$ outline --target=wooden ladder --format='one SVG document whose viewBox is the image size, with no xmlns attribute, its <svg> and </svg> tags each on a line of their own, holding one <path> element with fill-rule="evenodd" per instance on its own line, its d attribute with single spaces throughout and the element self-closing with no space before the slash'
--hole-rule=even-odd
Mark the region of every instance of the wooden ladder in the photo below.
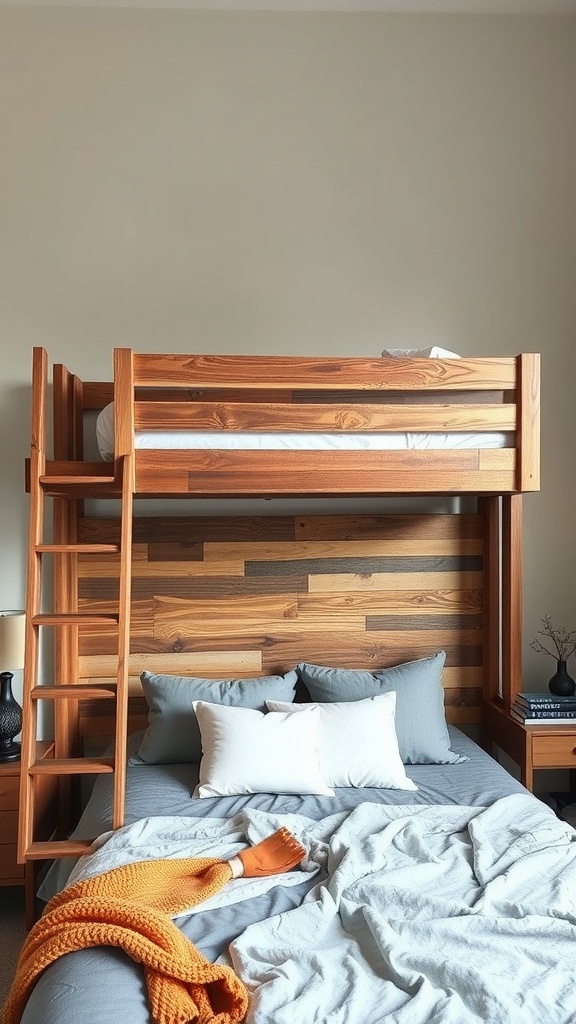
<svg viewBox="0 0 576 1024">
<path fill-rule="evenodd" d="M 36 804 L 42 776 L 56 777 L 60 795 L 60 830 L 67 830 L 66 814 L 70 806 L 70 780 L 88 774 L 113 773 L 113 829 L 123 825 L 125 799 L 128 696 L 133 499 L 133 460 L 130 452 L 116 458 L 113 467 L 87 463 L 73 456 L 82 451 L 82 441 L 76 429 L 76 442 L 70 442 L 72 420 L 81 421 L 81 383 L 66 372 L 69 392 L 63 406 L 55 413 L 54 444 L 72 446 L 72 460 L 46 461 L 47 359 L 45 350 L 35 347 L 33 358 L 32 440 L 29 475 L 30 515 L 27 592 L 26 653 L 23 686 L 23 716 L 18 857 L 20 862 L 78 855 L 85 852 L 91 841 L 73 841 L 57 835 L 47 841 L 35 839 L 36 823 L 42 819 L 42 807 Z M 76 561 L 78 556 L 104 553 L 119 554 L 119 595 L 115 614 L 78 610 Z M 78 628 L 112 627 L 118 628 L 117 673 L 115 684 L 88 685 L 78 682 Z M 113 756 L 78 757 L 78 702 L 85 699 L 108 699 L 115 698 L 115 733 Z M 77 543 L 78 510 L 86 496 L 121 498 L 120 539 L 118 544 Z M 54 758 L 36 759 L 39 701 L 51 701 L 54 714 Z M 59 677 L 49 684 L 39 682 L 41 633 L 49 629 L 54 631 L 55 665 Z M 54 556 L 54 597 L 52 611 L 43 611 L 43 564 L 47 556 Z M 45 541 L 49 497 L 52 501 L 52 541 Z M 69 422 L 57 422 L 60 414 Z"/>
</svg>

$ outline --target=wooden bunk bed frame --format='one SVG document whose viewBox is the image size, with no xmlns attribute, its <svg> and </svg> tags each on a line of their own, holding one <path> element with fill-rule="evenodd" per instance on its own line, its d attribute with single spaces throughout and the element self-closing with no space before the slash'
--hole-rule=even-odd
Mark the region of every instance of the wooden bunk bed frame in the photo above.
<svg viewBox="0 0 576 1024">
<path fill-rule="evenodd" d="M 47 458 L 49 368 L 44 349 L 33 350 L 32 444 L 28 475 L 31 502 L 19 844 L 21 861 L 81 854 L 89 844 L 67 840 L 71 780 L 87 774 L 114 772 L 114 829 L 123 823 L 127 732 L 147 720 L 137 676 L 142 669 L 219 677 L 286 671 L 300 660 L 374 669 L 447 648 L 445 686 L 448 721 L 482 727 L 484 704 L 507 711 L 521 683 L 522 493 L 539 488 L 539 357 L 457 359 L 364 359 L 136 354 L 126 348 L 114 350 L 114 383 L 83 382 L 59 364 L 52 371 L 54 459 Z M 458 450 L 302 451 L 153 450 L 135 448 L 134 431 L 182 429 L 265 432 L 512 432 L 512 447 Z M 133 498 L 365 496 L 466 495 L 478 499 L 473 513 L 309 516 L 134 517 Z M 115 399 L 115 455 L 113 463 L 84 461 L 84 419 Z M 46 774 L 58 778 L 61 809 L 52 840 L 43 843 L 34 836 Z M 39 702 L 49 702 L 54 708 L 54 758 L 35 759 Z M 54 630 L 54 682 L 39 682 L 40 639 L 44 626 Z M 83 739 L 112 735 L 113 755 L 83 756 Z M 117 499 L 121 512 L 113 517 L 87 514 L 86 499 Z M 53 608 L 43 611 L 43 561 L 53 555 Z M 53 502 L 52 536 L 47 539 L 47 498 Z M 486 392 L 502 392 L 503 402 L 478 401 Z"/>
</svg>

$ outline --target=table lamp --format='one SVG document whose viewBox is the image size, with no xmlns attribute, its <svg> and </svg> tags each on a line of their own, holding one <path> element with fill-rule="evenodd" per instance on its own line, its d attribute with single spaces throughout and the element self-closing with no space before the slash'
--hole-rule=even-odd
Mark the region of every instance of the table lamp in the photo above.
<svg viewBox="0 0 576 1024">
<path fill-rule="evenodd" d="M 26 617 L 24 611 L 0 611 L 0 669 L 4 670 L 0 672 L 0 763 L 17 760 L 20 756 L 20 744 L 14 742 L 14 737 L 20 732 L 22 725 L 22 709 L 12 695 L 12 672 L 4 669 L 21 670 L 24 666 L 25 640 L 25 625 Z"/>
</svg>

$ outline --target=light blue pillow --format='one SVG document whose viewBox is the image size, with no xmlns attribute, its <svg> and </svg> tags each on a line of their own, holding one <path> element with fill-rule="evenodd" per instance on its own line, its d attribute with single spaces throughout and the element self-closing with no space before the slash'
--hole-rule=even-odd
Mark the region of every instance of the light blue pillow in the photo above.
<svg viewBox="0 0 576 1024">
<path fill-rule="evenodd" d="M 212 679 L 161 675 L 143 672 L 140 677 L 144 694 L 148 705 L 148 726 L 136 755 L 130 759 L 130 763 L 199 763 L 202 757 L 201 736 L 193 704 L 197 699 L 210 703 L 266 711 L 266 699 L 292 702 L 294 698 L 297 679 L 297 672 L 293 670 L 282 676 L 267 676 L 244 679 Z"/>
<path fill-rule="evenodd" d="M 396 709 L 395 724 L 401 758 L 404 764 L 459 763 L 468 759 L 451 751 L 444 709 L 444 691 L 442 683 L 442 673 L 446 656 L 443 650 L 433 656 L 374 671 L 324 667 L 306 663 L 297 664 L 297 671 L 313 701 L 328 702 L 359 700 L 390 692 L 396 692 Z"/>
</svg>

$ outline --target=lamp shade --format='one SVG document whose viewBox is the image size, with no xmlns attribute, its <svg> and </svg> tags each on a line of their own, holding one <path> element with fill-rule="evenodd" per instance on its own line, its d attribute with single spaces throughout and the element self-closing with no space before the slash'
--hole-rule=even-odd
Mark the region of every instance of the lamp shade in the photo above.
<svg viewBox="0 0 576 1024">
<path fill-rule="evenodd" d="M 25 642 L 25 628 L 26 616 L 24 611 L 10 610 L 0 612 L 0 671 L 21 670 L 24 666 Z"/>
</svg>

